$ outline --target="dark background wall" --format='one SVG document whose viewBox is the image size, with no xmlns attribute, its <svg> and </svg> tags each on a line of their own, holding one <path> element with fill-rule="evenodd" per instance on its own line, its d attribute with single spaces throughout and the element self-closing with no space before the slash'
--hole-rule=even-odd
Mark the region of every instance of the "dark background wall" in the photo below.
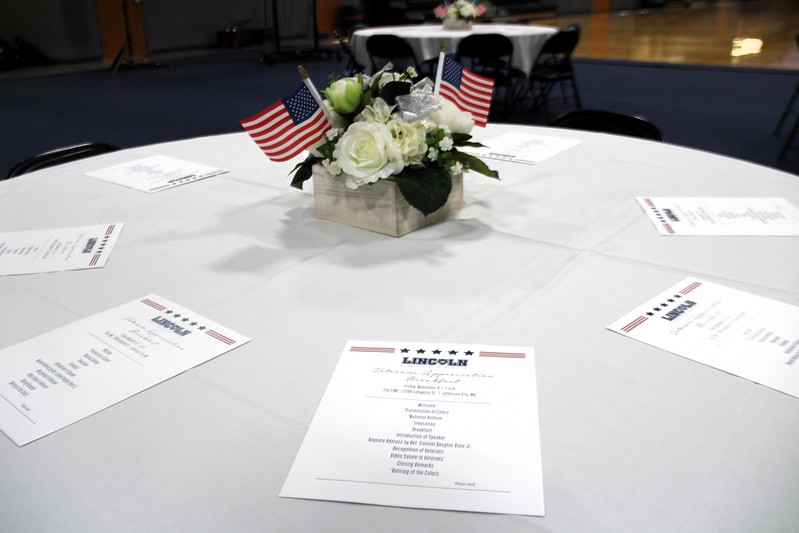
<svg viewBox="0 0 799 533">
<path fill-rule="evenodd" d="M 103 58 L 104 46 L 100 15 L 104 12 L 122 19 L 122 0 L 0 0 L 0 39 L 10 42 L 17 37 L 32 45 L 55 61 L 77 61 Z M 272 26 L 272 0 L 129 0 L 132 12 L 139 11 L 141 17 L 133 22 L 143 27 L 149 49 L 154 52 L 213 46 L 216 42 L 216 33 L 225 29 L 226 24 L 244 23 L 242 28 L 262 30 Z M 310 0 L 276 0 L 281 34 L 287 38 L 310 36 Z"/>
</svg>

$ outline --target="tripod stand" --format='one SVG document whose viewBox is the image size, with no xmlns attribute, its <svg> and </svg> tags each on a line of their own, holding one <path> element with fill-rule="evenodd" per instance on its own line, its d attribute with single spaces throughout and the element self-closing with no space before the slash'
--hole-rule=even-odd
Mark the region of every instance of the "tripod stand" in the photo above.
<svg viewBox="0 0 799 533">
<path fill-rule="evenodd" d="M 261 54 L 261 61 L 273 66 L 276 61 L 283 60 L 316 60 L 329 59 L 334 55 L 341 56 L 335 51 L 328 49 L 323 49 L 319 47 L 318 23 L 316 9 L 316 0 L 311 0 L 311 14 L 313 47 L 309 49 L 295 49 L 281 50 L 281 39 L 279 29 L 277 4 L 279 0 L 272 0 L 272 19 L 275 51 L 270 53 L 265 53 Z M 264 17 L 266 13 L 266 7 L 264 1 Z"/>
<path fill-rule="evenodd" d="M 142 46 L 134 43 L 132 38 L 130 25 L 129 12 L 129 0 L 121 0 L 121 6 L 123 15 L 123 19 L 125 31 L 125 40 L 121 48 L 117 54 L 112 64 L 112 70 L 115 75 L 122 63 L 123 57 L 127 58 L 126 59 L 125 67 L 143 66 L 143 63 L 134 63 L 133 58 L 134 47 L 144 51 L 144 58 L 149 58 L 150 53 L 146 46 Z M 157 66 L 160 62 L 156 61 Z"/>
</svg>

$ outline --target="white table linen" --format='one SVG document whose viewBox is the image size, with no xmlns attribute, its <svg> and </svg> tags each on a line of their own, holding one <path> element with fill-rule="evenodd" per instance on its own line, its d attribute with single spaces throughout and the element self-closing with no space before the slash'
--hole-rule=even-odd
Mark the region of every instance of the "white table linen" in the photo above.
<svg viewBox="0 0 799 533">
<path fill-rule="evenodd" d="M 7 531 L 320 531 L 333 532 L 482 531 L 623 532 L 662 531 L 789 532 L 798 524 L 799 402 L 790 396 L 615 334 L 605 327 L 649 297 L 690 275 L 795 305 L 799 304 L 799 246 L 793 237 L 660 237 L 635 201 L 635 196 L 780 196 L 799 206 L 799 178 L 772 169 L 671 145 L 593 133 L 530 128 L 523 130 L 583 140 L 581 144 L 535 166 L 493 161 L 502 181 L 466 174 L 464 209 L 450 219 L 396 239 L 314 218 L 312 192 L 289 189 L 287 174 L 296 162 L 270 163 L 244 133 L 201 138 L 116 152 L 0 182 L 0 222 L 3 232 L 124 221 L 125 230 L 104 269 L 1 277 L 0 346 L 5 347 L 146 294 L 157 293 L 252 338 L 252 342 L 22 448 L 0 436 L 0 529 Z M 358 338 L 535 346 L 547 517 L 532 517 L 424 510 L 278 498 L 279 491 L 347 339 Z M 230 170 L 225 174 L 152 195 L 85 176 L 85 172 L 159 153 Z M 515 126 L 492 125 L 475 133 L 479 139 L 517 130 Z"/>
<path fill-rule="evenodd" d="M 369 36 L 379 34 L 392 34 L 400 37 L 409 43 L 420 63 L 438 57 L 441 41 L 445 42 L 447 53 L 455 53 L 458 42 L 468 35 L 476 34 L 497 33 L 507 36 L 513 44 L 512 66 L 528 75 L 541 49 L 548 38 L 559 30 L 554 27 L 535 25 L 499 24 L 485 24 L 475 23 L 470 30 L 444 30 L 441 24 L 432 25 L 393 26 L 361 29 L 353 33 L 350 44 L 357 61 L 364 67 L 371 68 L 371 62 L 366 49 L 366 41 Z"/>
</svg>

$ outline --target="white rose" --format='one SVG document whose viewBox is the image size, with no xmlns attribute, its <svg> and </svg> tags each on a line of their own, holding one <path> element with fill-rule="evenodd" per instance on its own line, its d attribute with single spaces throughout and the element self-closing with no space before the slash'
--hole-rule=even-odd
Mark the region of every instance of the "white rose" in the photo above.
<svg viewBox="0 0 799 533">
<path fill-rule="evenodd" d="M 393 139 L 390 131 L 386 125 L 378 122 L 356 122 L 351 125 L 338 142 L 333 154 L 346 178 L 345 185 L 349 188 L 354 189 L 362 185 L 374 182 L 400 172 L 404 167 L 403 157 Z"/>
<path fill-rule="evenodd" d="M 427 145 L 425 144 L 426 130 L 425 125 L 421 123 L 411 123 L 395 120 L 391 120 L 386 124 L 389 129 L 396 144 L 406 163 L 420 163 L 427 149 Z"/>
<path fill-rule="evenodd" d="M 439 126 L 448 128 L 450 132 L 468 134 L 474 126 L 473 119 L 471 113 L 461 111 L 452 103 L 449 100 L 439 97 L 440 109 L 431 113 L 429 117 L 433 122 Z"/>
<path fill-rule="evenodd" d="M 356 116 L 355 121 L 358 122 L 372 122 L 387 123 L 395 106 L 390 106 L 381 98 L 376 98 L 371 104 L 367 106 Z"/>
<path fill-rule="evenodd" d="M 476 14 L 476 11 L 473 5 L 469 3 L 465 3 L 459 7 L 460 15 L 464 18 L 475 18 Z"/>
</svg>

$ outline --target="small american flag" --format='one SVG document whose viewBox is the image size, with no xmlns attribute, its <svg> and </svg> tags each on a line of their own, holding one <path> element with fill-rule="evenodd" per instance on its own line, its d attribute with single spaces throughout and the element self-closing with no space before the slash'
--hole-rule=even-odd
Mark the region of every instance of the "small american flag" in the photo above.
<svg viewBox="0 0 799 533">
<path fill-rule="evenodd" d="M 446 55 L 439 91 L 440 95 L 450 101 L 461 110 L 472 113 L 476 125 L 484 127 L 487 123 L 493 91 L 494 80 L 474 73 L 463 67 L 450 57 Z"/>
<path fill-rule="evenodd" d="M 240 121 L 243 127 L 270 160 L 278 162 L 290 159 L 318 141 L 331 126 L 319 105 L 311 94 L 307 86 L 303 84 L 290 96 L 281 100 L 254 116 Z"/>
</svg>

